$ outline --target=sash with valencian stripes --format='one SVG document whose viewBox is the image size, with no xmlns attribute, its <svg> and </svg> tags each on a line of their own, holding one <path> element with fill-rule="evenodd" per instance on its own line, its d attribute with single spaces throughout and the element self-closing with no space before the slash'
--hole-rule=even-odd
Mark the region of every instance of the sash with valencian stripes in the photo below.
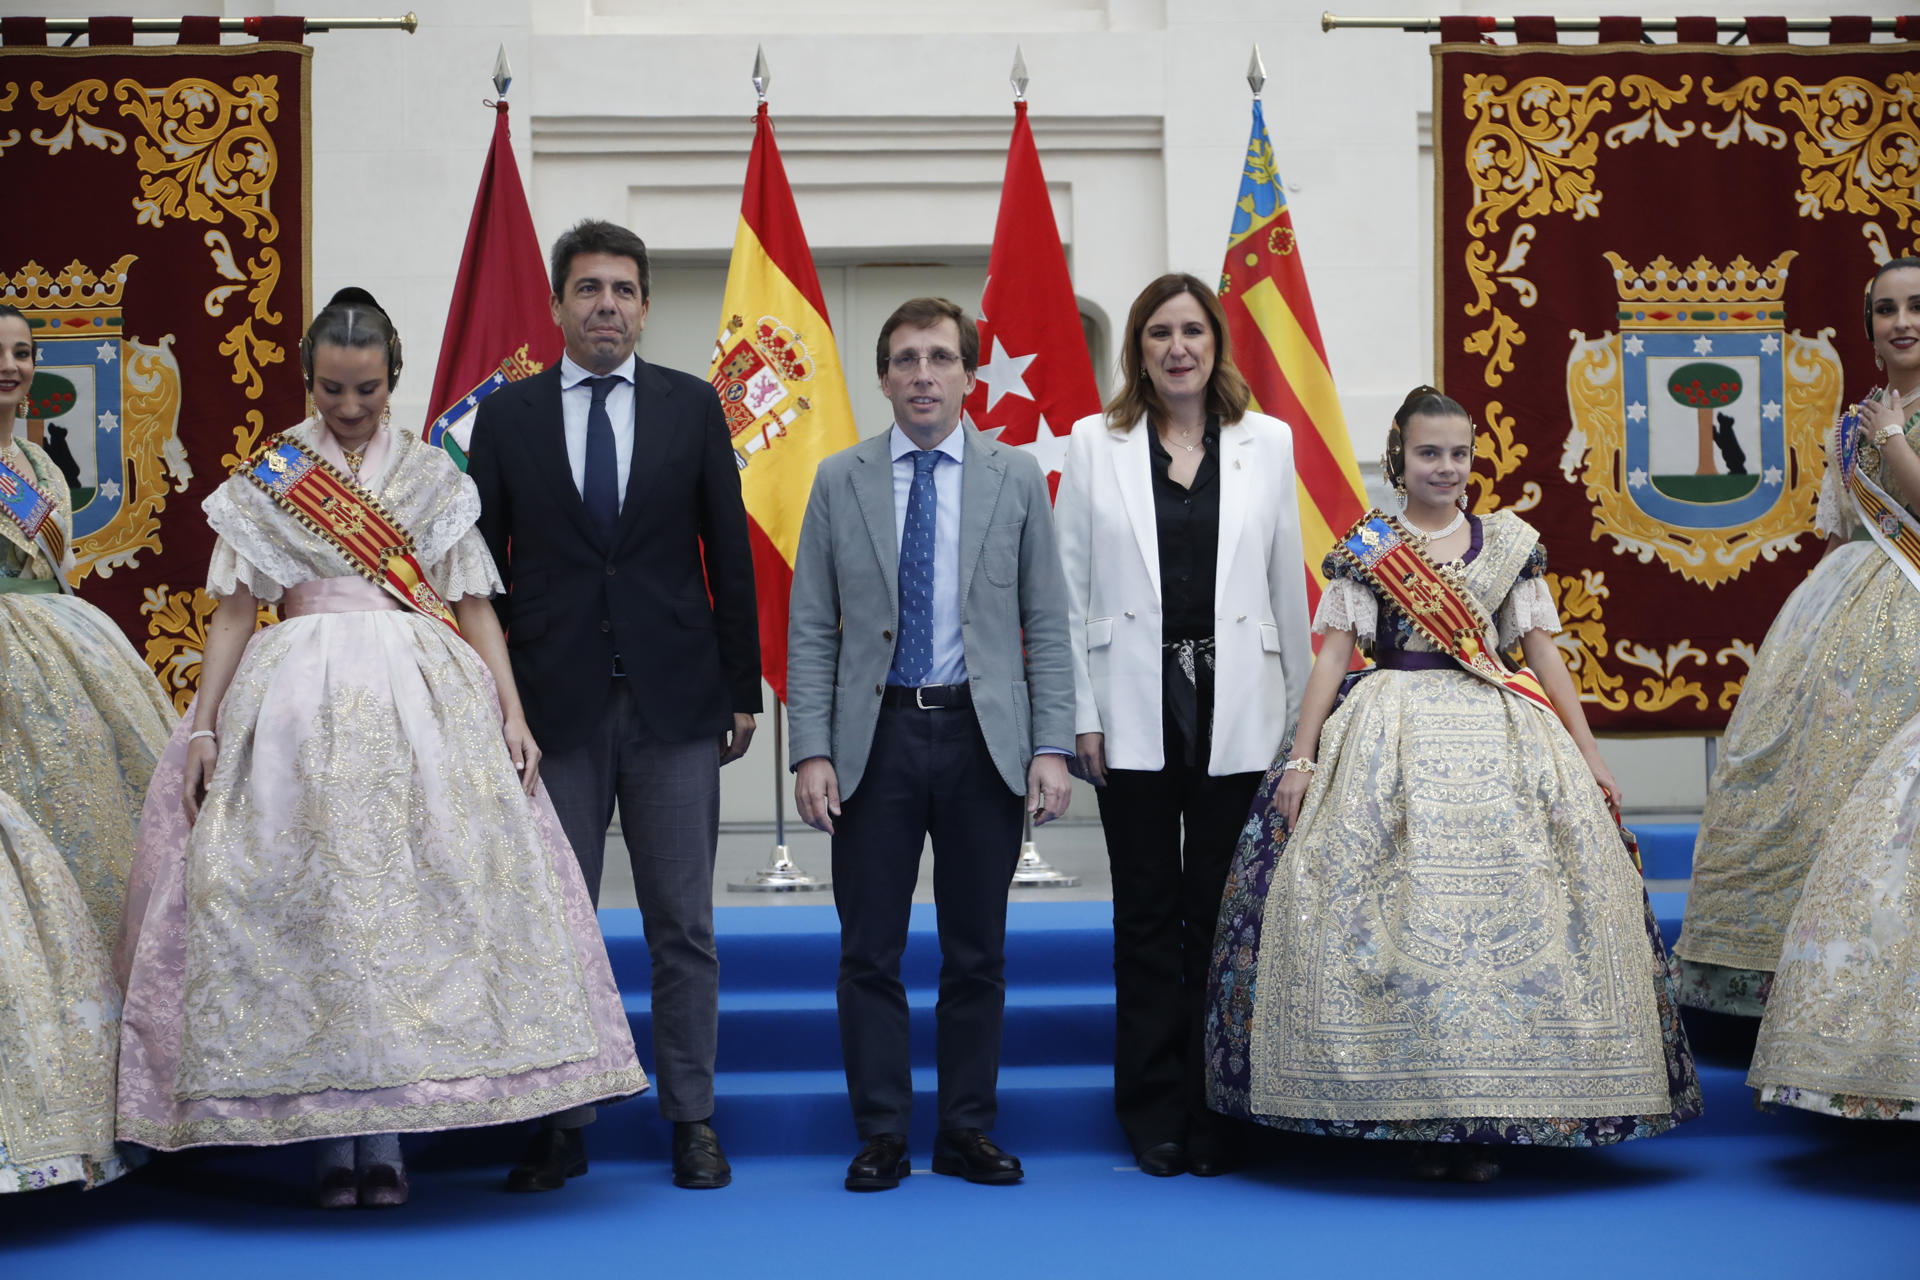
<svg viewBox="0 0 1920 1280">
<path fill-rule="evenodd" d="M 1485 648 L 1484 635 L 1490 621 L 1470 594 L 1450 580 L 1405 534 L 1398 521 L 1376 509 L 1369 512 L 1348 531 L 1339 545 L 1340 553 L 1387 602 L 1440 651 L 1472 674 L 1552 712 L 1552 705 L 1535 675 L 1524 667 L 1512 672 Z"/>
<path fill-rule="evenodd" d="M 1863 434 L 1859 412 L 1851 408 L 1841 419 L 1836 429 L 1837 457 L 1849 493 L 1858 507 L 1865 525 L 1875 542 L 1901 570 L 1911 584 L 1920 590 L 1920 532 L 1910 514 L 1875 482 L 1860 465 L 1859 448 Z"/>
<path fill-rule="evenodd" d="M 63 592 L 70 594 L 72 590 L 61 570 L 66 548 L 66 536 L 58 515 L 59 505 L 56 500 L 40 491 L 32 481 L 15 470 L 0 457 L 0 512 L 46 555 L 54 578 Z"/>
<path fill-rule="evenodd" d="M 428 581 L 415 558 L 413 538 L 374 499 L 298 441 L 283 434 L 239 470 L 287 512 L 338 550 L 361 577 L 380 587 L 411 610 L 446 624 L 460 634 L 454 614 Z"/>
</svg>

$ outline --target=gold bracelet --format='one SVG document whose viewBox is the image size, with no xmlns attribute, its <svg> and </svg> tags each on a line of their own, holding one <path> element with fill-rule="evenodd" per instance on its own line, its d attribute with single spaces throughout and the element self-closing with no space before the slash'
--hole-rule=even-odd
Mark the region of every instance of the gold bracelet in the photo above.
<svg viewBox="0 0 1920 1280">
<path fill-rule="evenodd" d="M 1314 760 L 1306 758 L 1291 758 L 1282 767 L 1283 772 L 1299 771 L 1311 775 L 1317 771 L 1317 766 Z"/>
</svg>

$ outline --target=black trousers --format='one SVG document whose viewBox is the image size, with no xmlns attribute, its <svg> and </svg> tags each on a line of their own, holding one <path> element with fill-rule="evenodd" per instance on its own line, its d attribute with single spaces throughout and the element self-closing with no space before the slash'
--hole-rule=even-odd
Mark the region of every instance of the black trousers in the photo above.
<svg viewBox="0 0 1920 1280">
<path fill-rule="evenodd" d="M 1007 893 L 1019 855 L 1023 797 L 1010 791 L 994 766 L 972 709 L 881 708 L 866 772 L 843 805 L 832 840 L 832 874 L 842 936 L 836 1000 L 850 1098 L 859 1137 L 909 1132 L 912 1093 L 908 1002 L 899 974 L 922 848 L 931 836 L 941 962 L 937 1007 L 938 1128 L 993 1128 L 1005 997 L 1004 960 Z"/>
<path fill-rule="evenodd" d="M 1208 969 L 1224 881 L 1262 774 L 1254 771 L 1213 778 L 1200 767 L 1171 763 L 1160 771 L 1108 770 L 1108 784 L 1097 793 L 1113 881 L 1116 1006 L 1115 1095 L 1117 1115 L 1136 1154 L 1164 1142 L 1203 1144 L 1214 1140 L 1222 1122 L 1207 1110 L 1204 1093 L 1203 1036 Z"/>
</svg>

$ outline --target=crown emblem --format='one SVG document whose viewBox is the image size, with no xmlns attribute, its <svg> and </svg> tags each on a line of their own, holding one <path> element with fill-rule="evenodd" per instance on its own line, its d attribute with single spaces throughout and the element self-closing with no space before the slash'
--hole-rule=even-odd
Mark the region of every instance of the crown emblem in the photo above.
<svg viewBox="0 0 1920 1280">
<path fill-rule="evenodd" d="M 500 371 L 511 382 L 542 372 L 544 368 L 542 362 L 532 359 L 529 355 L 529 344 L 522 343 L 514 353 L 501 362 Z"/>
<path fill-rule="evenodd" d="M 113 263 L 104 273 L 96 274 L 76 259 L 56 273 L 31 260 L 9 278 L 0 272 L 0 300 L 26 311 L 37 310 L 118 307 L 128 280 L 127 271 L 138 255 L 126 254 Z"/>
<path fill-rule="evenodd" d="M 1784 296 L 1789 264 L 1798 251 L 1786 250 L 1764 269 L 1756 267 L 1743 256 L 1738 256 L 1722 270 L 1704 256 L 1697 257 L 1691 265 L 1681 270 L 1662 255 L 1638 271 L 1615 252 L 1605 251 L 1603 255 L 1612 265 L 1621 303 L 1664 303 L 1678 306 L 1717 307 L 1726 304 L 1780 303 Z"/>
<path fill-rule="evenodd" d="M 783 383 L 809 380 L 814 372 L 807 343 L 793 330 L 772 316 L 761 316 L 748 339 Z M 732 338 L 745 326 L 743 317 L 736 314 L 730 318 L 727 328 L 727 337 Z"/>
</svg>

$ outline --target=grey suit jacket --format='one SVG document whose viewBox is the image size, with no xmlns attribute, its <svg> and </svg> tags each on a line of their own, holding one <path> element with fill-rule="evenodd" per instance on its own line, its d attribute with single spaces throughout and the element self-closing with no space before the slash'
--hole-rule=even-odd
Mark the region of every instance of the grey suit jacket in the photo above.
<svg viewBox="0 0 1920 1280">
<path fill-rule="evenodd" d="M 1075 697 L 1064 582 L 1051 520 L 1048 484 L 1033 458 L 985 438 L 964 422 L 960 533 L 959 614 L 973 707 L 992 759 L 1012 791 L 1025 795 L 1028 766 L 1037 745 L 1073 750 Z M 793 765 L 812 757 L 831 757 L 842 799 L 852 795 L 864 774 L 898 632 L 898 547 L 889 433 L 880 433 L 825 459 L 818 469 L 805 515 L 791 584 L 788 667 L 788 711 Z"/>
</svg>

